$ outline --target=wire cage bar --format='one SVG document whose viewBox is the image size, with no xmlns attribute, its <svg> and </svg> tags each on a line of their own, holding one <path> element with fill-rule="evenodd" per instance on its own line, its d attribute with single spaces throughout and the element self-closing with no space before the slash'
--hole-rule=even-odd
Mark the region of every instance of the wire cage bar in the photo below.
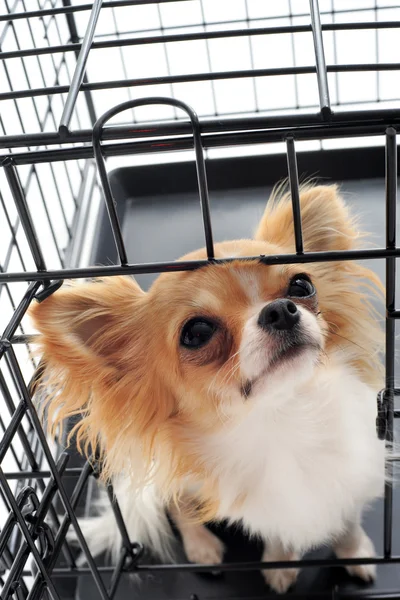
<svg viewBox="0 0 400 600">
<path fill-rule="evenodd" d="M 303 567 L 325 567 L 366 564 L 397 565 L 400 557 L 393 545 L 394 508 L 393 503 L 394 464 L 389 461 L 382 520 L 382 552 L 376 557 L 355 559 L 307 558 L 300 561 L 259 562 L 239 561 L 217 565 L 147 563 L 142 546 L 130 538 L 111 485 L 106 489 L 123 542 L 116 566 L 99 566 L 92 556 L 79 524 L 79 506 L 100 467 L 94 460 L 78 464 L 46 438 L 37 409 L 36 381 L 42 365 L 30 352 L 35 333 L 26 333 L 24 317 L 32 301 L 42 301 L 62 285 L 63 280 L 195 270 L 217 262 L 257 259 L 269 265 L 377 259 L 386 263 L 385 388 L 378 396 L 378 433 L 390 447 L 395 438 L 395 421 L 400 415 L 396 405 L 395 333 L 400 311 L 396 306 L 396 260 L 400 255 L 396 240 L 397 167 L 397 131 L 400 125 L 400 95 L 364 101 L 340 101 L 338 81 L 342 74 L 385 73 L 398 77 L 400 61 L 380 61 L 376 42 L 376 61 L 342 63 L 328 55 L 327 35 L 332 35 L 334 50 L 339 32 L 393 32 L 400 28 L 400 10 L 375 1 L 373 22 L 366 8 L 336 8 L 334 1 L 311 0 L 294 13 L 293 3 L 288 2 L 288 14 L 258 14 L 250 0 L 243 0 L 243 17 L 206 18 L 207 0 L 97 0 L 84 4 L 68 0 L 3 0 L 0 4 L 0 40 L 3 82 L 0 100 L 14 117 L 7 123 L 0 108 L 0 226 L 8 235 L 4 256 L 0 254 L 0 301 L 10 307 L 1 323 L 0 354 L 0 504 L 6 517 L 0 521 L 0 599 L 36 600 L 64 598 L 57 583 L 91 575 L 99 599 L 110 600 L 116 596 L 124 573 L 252 572 L 261 569 Z M 319 144 L 343 138 L 357 140 L 367 137 L 385 144 L 386 241 L 379 247 L 346 251 L 304 252 L 300 205 L 299 145 L 312 141 Z M 115 157 L 166 156 L 179 150 L 193 152 L 207 260 L 132 262 L 129 256 L 106 161 Z M 219 259 L 214 256 L 213 213 L 209 198 L 208 172 L 210 151 L 271 145 L 283 143 L 293 214 L 295 252 L 286 255 Z M 124 49 L 165 48 L 165 71 L 145 76 L 129 76 L 125 63 L 123 77 L 91 79 L 95 53 L 119 51 L 124 63 Z M 287 35 L 309 35 L 313 49 L 312 65 L 294 63 L 282 66 L 261 65 L 254 51 L 254 40 Z M 104 201 L 118 257 L 114 264 L 94 265 L 80 260 L 90 217 Z M 312 76 L 316 91 L 313 102 L 294 105 L 260 109 L 260 81 L 289 77 L 297 87 L 303 76 Z M 248 40 L 250 68 L 220 68 L 212 66 L 212 42 Z M 179 44 L 204 43 L 207 68 L 176 73 L 169 62 L 169 48 Z M 255 102 L 249 107 L 218 110 L 217 82 L 251 82 Z M 118 31 L 118 11 L 154 8 L 156 25 Z M 197 107 L 180 98 L 178 85 L 195 85 L 209 83 L 210 105 L 196 115 Z M 199 21 L 164 25 L 161 10 L 175 4 L 195 10 Z M 88 565 L 81 567 L 66 534 L 73 527 Z M 169 116 L 140 117 L 138 109 L 157 106 L 170 109 Z M 115 93 L 106 110 L 100 110 L 102 98 L 108 89 Z M 17 88 L 12 70 L 16 63 L 22 67 Z M 122 91 L 130 98 L 124 102 L 114 101 Z M 103 17 L 116 25 L 106 32 Z M 360 11 L 360 19 L 348 21 L 348 17 Z M 23 118 L 29 106 L 31 120 Z M 385 591 L 372 597 L 389 597 Z M 38 43 L 38 22 L 42 37 Z"/>
</svg>

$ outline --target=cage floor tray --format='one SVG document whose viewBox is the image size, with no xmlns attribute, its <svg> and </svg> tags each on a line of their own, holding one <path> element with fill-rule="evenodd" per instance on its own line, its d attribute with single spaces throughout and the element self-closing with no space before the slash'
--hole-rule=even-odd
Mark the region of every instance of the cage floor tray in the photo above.
<svg viewBox="0 0 400 600">
<path fill-rule="evenodd" d="M 110 178 L 122 223 L 129 261 L 137 263 L 176 259 L 186 252 L 205 245 L 193 164 L 186 163 L 169 169 L 165 167 L 124 168 L 113 172 Z M 267 162 L 260 171 L 260 159 L 253 163 L 240 160 L 225 161 L 221 168 L 208 165 L 212 221 L 215 241 L 251 236 L 264 209 L 271 187 L 271 180 L 285 175 L 285 158 L 282 157 L 279 167 L 269 171 Z M 267 598 L 274 595 L 266 586 L 259 572 L 228 572 L 218 577 L 170 571 L 146 575 L 139 585 L 128 575 L 124 575 L 115 596 L 116 600 L 140 598 L 144 600 Z M 304 568 L 290 596 L 308 598 L 348 598 L 372 598 L 377 593 L 390 595 L 384 597 L 400 597 L 400 566 L 392 565 L 379 566 L 376 584 L 368 586 L 358 583 L 347 576 L 342 568 Z M 377 246 L 384 243 L 384 180 L 379 178 L 369 179 L 340 180 L 341 172 L 332 163 L 319 175 L 335 177 L 349 203 L 367 230 L 373 234 L 372 241 Z M 226 562 L 260 560 L 261 548 L 255 543 L 249 543 L 240 533 L 221 527 L 220 534 L 227 546 Z M 104 213 L 99 222 L 97 241 L 94 248 L 93 261 L 98 264 L 109 264 L 117 261 L 109 225 Z M 382 556 L 383 502 L 377 502 L 365 516 L 364 524 L 378 551 Z M 92 577 L 84 576 L 79 579 L 78 596 L 82 600 L 98 597 Z M 400 522 L 400 499 L 395 489 L 393 523 Z M 393 554 L 400 555 L 400 529 L 394 529 Z M 142 287 L 147 288 L 157 275 L 143 275 L 136 277 Z M 367 264 L 384 278 L 384 261 L 374 261 Z M 332 556 L 329 548 L 315 550 L 310 557 L 328 558 Z M 308 166 L 310 162 L 300 156 L 299 171 L 302 175 L 301 161 Z M 317 168 L 312 164 L 306 174 L 315 174 Z"/>
</svg>

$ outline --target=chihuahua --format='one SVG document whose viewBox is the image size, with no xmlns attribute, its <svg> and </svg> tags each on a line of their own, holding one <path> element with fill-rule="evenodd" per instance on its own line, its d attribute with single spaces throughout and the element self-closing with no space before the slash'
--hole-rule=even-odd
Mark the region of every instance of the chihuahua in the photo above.
<svg viewBox="0 0 400 600">
<path fill-rule="evenodd" d="M 31 309 L 30 314 L 41 335 L 39 342 L 46 368 L 42 384 L 47 387 L 47 416 L 52 434 L 59 432 L 65 417 L 82 416 L 72 432 L 81 451 L 87 455 L 96 447 L 101 457 L 103 479 L 113 481 L 131 540 L 142 542 L 167 561 L 172 536 L 167 513 L 179 531 L 188 561 L 214 565 L 223 562 L 224 545 L 203 523 L 223 520 L 240 525 L 251 535 L 258 535 L 265 543 L 263 561 L 298 560 L 309 549 L 329 542 L 338 558 L 374 557 L 374 546 L 360 524 L 364 507 L 383 493 L 385 448 L 376 433 L 376 392 L 381 387 L 382 370 L 380 359 L 383 336 L 369 295 L 381 295 L 381 282 L 371 271 L 351 261 L 267 265 L 264 256 L 292 253 L 295 247 L 290 193 L 277 191 L 269 201 L 254 237 L 215 244 L 215 257 L 229 261 L 212 262 L 192 271 L 161 274 L 146 294 L 131 277 L 110 277 L 100 281 L 67 286 Z M 305 252 L 351 250 L 361 234 L 335 186 L 304 186 L 300 198 Z M 109 509 L 82 525 L 94 553 L 118 548 L 122 540 Z M 296 580 L 298 568 L 264 570 L 265 581 L 277 592 L 284 593 Z M 348 565 L 347 572 L 366 581 L 374 580 L 374 565 Z M 184 256 L 184 260 L 206 259 L 205 249 Z"/>
</svg>

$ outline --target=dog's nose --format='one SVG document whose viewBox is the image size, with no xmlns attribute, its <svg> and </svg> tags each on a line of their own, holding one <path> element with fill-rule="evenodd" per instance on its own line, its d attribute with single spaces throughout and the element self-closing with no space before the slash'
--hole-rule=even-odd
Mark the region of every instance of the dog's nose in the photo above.
<svg viewBox="0 0 400 600">
<path fill-rule="evenodd" d="M 290 300 L 285 299 L 281 299 L 272 302 L 263 308 L 259 314 L 258 325 L 265 330 L 290 330 L 300 321 L 300 314 L 295 303 Z"/>
</svg>

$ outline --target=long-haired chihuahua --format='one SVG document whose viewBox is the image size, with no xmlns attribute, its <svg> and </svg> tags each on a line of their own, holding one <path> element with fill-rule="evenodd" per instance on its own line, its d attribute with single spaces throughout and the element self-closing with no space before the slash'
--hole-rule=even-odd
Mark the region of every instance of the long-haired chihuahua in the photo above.
<svg viewBox="0 0 400 600">
<path fill-rule="evenodd" d="M 54 434 L 67 416 L 82 416 L 73 432 L 83 453 L 96 446 L 101 455 L 103 477 L 113 481 L 132 541 L 140 541 L 164 558 L 168 551 L 171 532 L 167 513 L 179 530 L 188 560 L 199 564 L 221 563 L 225 551 L 222 542 L 204 526 L 204 522 L 226 520 L 265 540 L 263 561 L 296 560 L 311 547 L 330 542 L 338 558 L 373 557 L 373 544 L 361 526 L 362 511 L 368 503 L 383 493 L 385 445 L 376 437 L 376 393 L 381 385 L 380 353 L 383 337 L 369 295 L 380 294 L 381 282 L 371 271 L 351 261 L 312 263 L 305 265 L 266 265 L 263 256 L 294 252 L 294 236 L 290 194 L 278 193 L 269 201 L 254 238 L 215 244 L 217 258 L 261 257 L 253 260 L 210 263 L 196 270 L 161 274 L 146 294 L 131 277 L 110 277 L 100 281 L 67 286 L 29 311 L 39 332 L 46 370 L 42 383 L 48 390 L 48 418 Z M 309 186 L 301 189 L 300 199 L 305 252 L 351 250 L 360 234 L 335 186 Z M 83 523 L 92 551 L 117 550 L 121 539 L 109 509 L 100 518 Z M 276 592 L 284 592 L 296 581 L 297 569 L 265 570 L 265 579 Z M 374 579 L 374 565 L 347 566 L 348 572 L 367 581 Z M 207 258 L 204 248 L 185 256 L 185 260 Z"/>
</svg>

